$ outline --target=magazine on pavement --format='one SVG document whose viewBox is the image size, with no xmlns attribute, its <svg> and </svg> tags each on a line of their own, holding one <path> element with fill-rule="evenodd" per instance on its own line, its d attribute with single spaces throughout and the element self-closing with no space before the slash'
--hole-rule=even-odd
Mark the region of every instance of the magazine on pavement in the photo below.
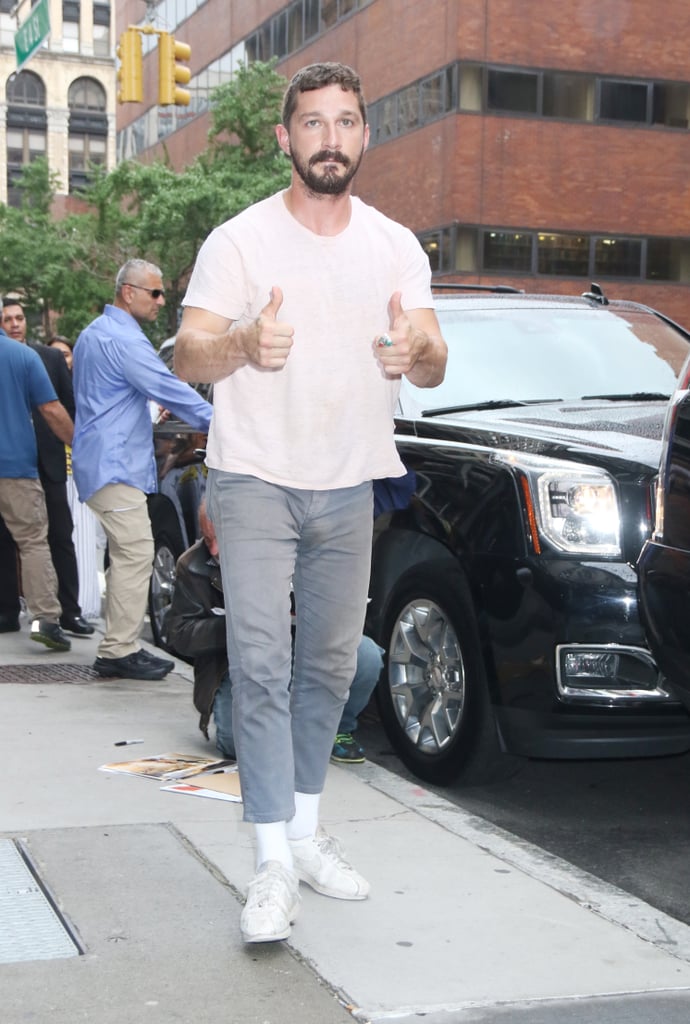
<svg viewBox="0 0 690 1024">
<path fill-rule="evenodd" d="M 99 770 L 106 772 L 119 773 L 149 778 L 161 781 L 169 781 L 177 779 L 185 779 L 205 773 L 221 772 L 232 767 L 236 771 L 235 761 L 227 759 L 219 759 L 175 753 L 164 753 L 124 762 L 108 763 L 100 766 Z"/>
</svg>

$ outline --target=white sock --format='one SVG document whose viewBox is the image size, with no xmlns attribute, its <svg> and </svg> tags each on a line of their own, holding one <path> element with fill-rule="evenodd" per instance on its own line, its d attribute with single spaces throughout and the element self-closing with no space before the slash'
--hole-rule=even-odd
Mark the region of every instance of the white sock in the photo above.
<svg viewBox="0 0 690 1024">
<path fill-rule="evenodd" d="M 287 841 L 286 824 L 283 820 L 278 822 L 262 823 L 255 823 L 256 849 L 256 866 L 258 871 L 262 864 L 269 860 L 278 861 L 285 867 L 292 871 L 293 865 L 292 854 Z"/>
<path fill-rule="evenodd" d="M 295 815 L 287 824 L 287 837 L 292 840 L 299 839 L 315 835 L 318 826 L 320 794 L 308 794 L 295 792 Z"/>
</svg>

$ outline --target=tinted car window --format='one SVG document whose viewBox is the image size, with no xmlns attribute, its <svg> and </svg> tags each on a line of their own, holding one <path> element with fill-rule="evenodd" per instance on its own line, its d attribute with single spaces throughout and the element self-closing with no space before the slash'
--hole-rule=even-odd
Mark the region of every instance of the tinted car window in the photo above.
<svg viewBox="0 0 690 1024">
<path fill-rule="evenodd" d="M 673 328 L 652 315 L 635 309 L 622 315 L 603 309 L 526 308 L 518 309 L 469 309 L 455 310 L 442 303 L 438 314 L 449 349 L 448 369 L 443 383 L 432 389 L 418 389 L 404 382 L 403 408 L 407 413 L 459 404 L 471 404 L 503 399 L 526 401 L 572 400 L 588 396 L 652 392 L 670 396 L 687 353 L 687 344 Z"/>
</svg>

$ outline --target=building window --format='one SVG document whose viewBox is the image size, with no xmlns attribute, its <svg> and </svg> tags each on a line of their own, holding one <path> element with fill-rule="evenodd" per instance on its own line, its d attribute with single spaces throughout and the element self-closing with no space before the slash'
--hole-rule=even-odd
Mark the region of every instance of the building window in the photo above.
<svg viewBox="0 0 690 1024">
<path fill-rule="evenodd" d="M 70 134 L 68 142 L 69 150 L 69 163 L 70 193 L 82 188 L 88 183 L 89 171 L 94 165 L 104 165 L 106 161 L 106 138 L 84 133 L 80 134 Z"/>
<path fill-rule="evenodd" d="M 557 73 L 545 73 L 543 77 L 543 116 L 550 117 L 586 121 L 594 121 L 595 79 L 580 75 Z"/>
<path fill-rule="evenodd" d="M 397 96 L 394 95 L 383 100 L 376 104 L 376 120 L 374 136 L 377 142 L 384 142 L 393 137 L 397 134 Z"/>
<path fill-rule="evenodd" d="M 46 155 L 46 140 L 47 124 L 45 87 L 41 79 L 33 72 L 22 71 L 14 77 L 8 80 L 6 90 L 7 110 L 6 121 L 7 145 L 7 176 L 8 206 L 19 206 L 21 201 L 21 193 L 16 184 L 24 166 L 36 159 Z"/>
<path fill-rule="evenodd" d="M 105 165 L 107 157 L 107 133 L 106 98 L 105 91 L 100 83 L 90 78 L 81 78 L 73 82 L 68 92 L 68 103 L 70 112 L 68 149 L 69 155 L 69 189 L 70 193 L 82 188 L 88 183 L 89 169 L 95 165 Z"/>
<path fill-rule="evenodd" d="M 594 246 L 594 275 L 603 275 L 640 278 L 641 272 L 642 241 L 620 238 L 596 238 Z"/>
<path fill-rule="evenodd" d="M 476 228 L 466 227 L 456 227 L 455 232 L 455 269 L 461 272 L 477 272 L 479 265 L 478 251 L 479 245 L 479 232 Z"/>
<path fill-rule="evenodd" d="M 16 0 L 0 0 L 0 47 L 14 48 L 14 39 L 17 29 L 17 20 L 11 14 L 16 6 Z"/>
<path fill-rule="evenodd" d="M 367 5 L 372 0 L 296 0 L 293 4 L 288 5 L 263 24 L 245 40 L 249 60 L 269 61 L 273 57 L 284 57 L 322 33 L 328 31 L 341 20 Z"/>
<path fill-rule="evenodd" d="M 454 68 L 449 67 L 421 81 L 421 115 L 422 123 L 426 123 L 443 116 L 455 108 Z"/>
<path fill-rule="evenodd" d="M 452 255 L 451 232 L 447 227 L 439 230 L 427 233 L 420 237 L 420 241 L 424 250 L 427 254 L 432 272 L 447 272 L 455 269 Z"/>
<path fill-rule="evenodd" d="M 489 68 L 487 79 L 487 110 L 492 111 L 500 111 L 537 114 L 538 110 L 538 91 L 539 79 L 537 74 L 518 71 L 507 71 Z"/>
<path fill-rule="evenodd" d="M 96 112 L 106 112 L 106 96 L 103 86 L 94 79 L 86 78 L 79 78 L 69 88 L 68 103 L 70 110 Z"/>
<path fill-rule="evenodd" d="M 652 123 L 665 125 L 669 127 L 683 128 L 687 129 L 689 123 L 690 101 L 690 86 L 686 83 L 655 83 L 652 88 Z"/>
<path fill-rule="evenodd" d="M 649 87 L 645 84 L 624 82 L 612 80 L 601 80 L 600 85 L 599 118 L 606 120 L 619 120 L 644 123 L 649 121 L 648 104 Z"/>
<path fill-rule="evenodd" d="M 110 5 L 103 3 L 95 3 L 93 10 L 93 36 L 94 56 L 101 57 L 109 57 L 111 53 L 110 24 Z"/>
<path fill-rule="evenodd" d="M 295 6 L 303 8 L 304 13 L 304 42 L 308 41 L 318 35 L 320 30 L 320 0 L 304 0 L 304 3 L 299 3 Z"/>
<path fill-rule="evenodd" d="M 514 230 L 453 224 L 419 235 L 419 241 L 427 254 L 434 274 L 453 273 L 534 273 L 534 249 L 536 244 L 536 272 L 542 274 L 590 278 L 601 275 L 653 281 L 672 281 L 690 285 L 690 239 L 651 238 L 647 239 L 562 234 L 542 231 Z"/>
<path fill-rule="evenodd" d="M 461 110 L 476 111 L 482 111 L 482 96 L 483 68 L 478 65 L 460 65 L 458 75 L 459 79 L 458 94 L 458 105 Z"/>
<path fill-rule="evenodd" d="M 646 266 L 645 275 L 647 279 L 657 281 L 674 281 L 686 283 L 690 283 L 690 240 L 656 238 L 647 240 Z"/>
<path fill-rule="evenodd" d="M 64 0 L 63 5 L 63 51 L 66 53 L 80 53 L 80 35 L 79 12 L 80 4 L 74 0 Z"/>
<path fill-rule="evenodd" d="M 321 0 L 322 21 L 321 28 L 323 32 L 330 28 L 340 20 L 356 10 L 359 7 L 364 5 L 358 0 Z"/>
<path fill-rule="evenodd" d="M 482 264 L 485 269 L 518 272 L 530 272 L 532 267 L 532 238 L 529 233 L 494 231 L 485 231 L 483 235 L 483 249 Z"/>
<path fill-rule="evenodd" d="M 537 237 L 537 270 L 538 274 L 573 276 L 587 276 L 589 264 L 589 239 L 584 236 L 539 233 Z"/>
<path fill-rule="evenodd" d="M 398 96 L 398 118 L 397 133 L 402 134 L 419 127 L 420 121 L 419 87 L 415 84 L 401 91 Z"/>
</svg>

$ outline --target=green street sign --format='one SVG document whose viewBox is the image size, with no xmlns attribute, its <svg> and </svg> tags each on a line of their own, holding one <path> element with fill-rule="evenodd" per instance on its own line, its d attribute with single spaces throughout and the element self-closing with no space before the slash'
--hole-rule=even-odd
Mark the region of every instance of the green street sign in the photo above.
<svg viewBox="0 0 690 1024">
<path fill-rule="evenodd" d="M 15 35 L 15 48 L 17 60 L 17 72 L 24 66 L 41 46 L 50 33 L 50 26 L 48 0 L 38 0 L 28 17 L 18 29 Z"/>
</svg>

